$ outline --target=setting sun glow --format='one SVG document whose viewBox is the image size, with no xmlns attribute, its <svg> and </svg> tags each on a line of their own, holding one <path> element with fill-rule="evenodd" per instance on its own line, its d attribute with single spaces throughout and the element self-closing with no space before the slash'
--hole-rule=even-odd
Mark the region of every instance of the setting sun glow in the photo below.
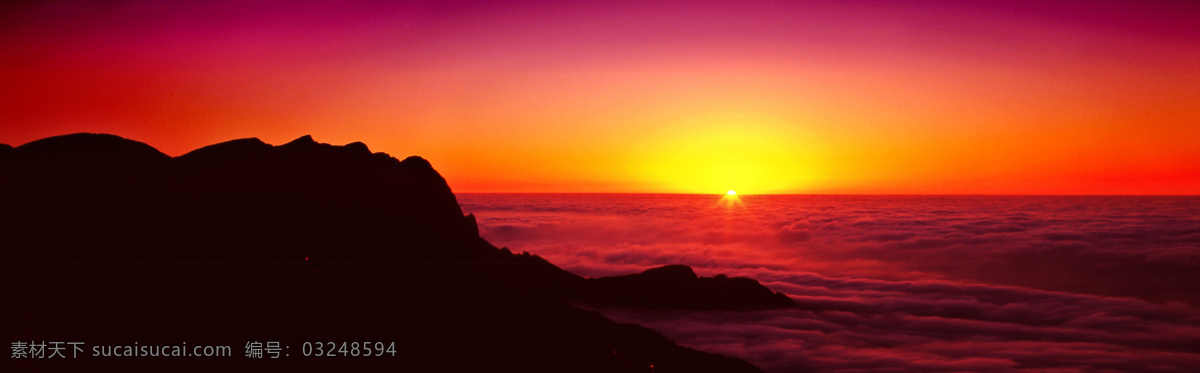
<svg viewBox="0 0 1200 373">
<path fill-rule="evenodd" d="M 729 190 L 723 195 L 718 202 L 718 205 L 722 206 L 728 209 L 738 208 L 744 206 L 744 204 L 734 190 Z"/>
<path fill-rule="evenodd" d="M 704 193 L 733 187 L 729 181 L 737 181 L 736 189 L 750 194 L 785 193 L 819 183 L 825 173 L 824 144 L 811 136 L 800 118 L 786 118 L 765 109 L 760 112 L 703 111 L 694 113 L 678 113 L 676 118 L 664 121 L 659 127 L 646 136 L 654 141 L 635 141 L 628 145 L 629 156 L 636 161 L 631 177 L 645 180 L 648 187 L 672 193 Z"/>
</svg>

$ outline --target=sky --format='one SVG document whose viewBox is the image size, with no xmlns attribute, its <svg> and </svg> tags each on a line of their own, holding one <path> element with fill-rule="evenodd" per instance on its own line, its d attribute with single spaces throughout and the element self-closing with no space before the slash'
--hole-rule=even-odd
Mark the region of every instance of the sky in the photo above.
<svg viewBox="0 0 1200 373">
<path fill-rule="evenodd" d="M 398 158 L 418 154 L 430 160 L 456 192 L 771 193 L 896 194 L 1200 194 L 1200 40 L 1200 4 L 1192 1 L 886 1 L 863 3 L 836 1 L 719 1 L 506 2 L 198 1 L 9 1 L 0 8 L 0 141 L 15 146 L 44 137 L 79 132 L 111 133 L 148 143 L 173 156 L 220 141 L 254 136 L 277 145 L 307 134 L 334 145 L 360 141 Z"/>
</svg>

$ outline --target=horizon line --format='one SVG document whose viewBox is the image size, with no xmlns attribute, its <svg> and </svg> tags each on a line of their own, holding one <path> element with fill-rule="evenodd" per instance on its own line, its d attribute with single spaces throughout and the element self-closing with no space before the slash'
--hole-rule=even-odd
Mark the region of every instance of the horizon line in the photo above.
<svg viewBox="0 0 1200 373">
<path fill-rule="evenodd" d="M 854 196 L 924 196 L 989 197 L 1200 197 L 1200 194 L 1000 194 L 944 193 L 744 193 L 738 193 L 737 196 Z M 725 193 L 692 193 L 670 192 L 452 192 L 456 195 L 465 194 L 548 194 L 571 195 L 698 195 L 725 196 Z"/>
</svg>

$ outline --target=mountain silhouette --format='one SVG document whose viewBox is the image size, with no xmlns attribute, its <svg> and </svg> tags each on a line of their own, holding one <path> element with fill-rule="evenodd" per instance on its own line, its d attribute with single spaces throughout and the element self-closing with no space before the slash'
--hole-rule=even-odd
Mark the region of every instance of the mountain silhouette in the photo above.
<svg viewBox="0 0 1200 373">
<path fill-rule="evenodd" d="M 647 270 L 639 274 L 589 279 L 583 290 L 584 299 L 596 302 L 644 308 L 710 310 L 726 309 L 731 310 L 749 310 L 794 307 L 794 302 L 784 294 L 773 292 L 754 280 L 742 277 L 730 278 L 723 275 L 712 277 L 699 277 L 690 267 L 682 265 L 669 265 Z"/>
<path fill-rule="evenodd" d="M 155 370 L 183 365 L 197 369 L 260 369 L 343 370 L 397 368 L 407 371 L 658 372 L 759 372 L 743 360 L 687 349 L 644 327 L 613 322 L 597 313 L 576 308 L 571 303 L 592 303 L 627 307 L 740 310 L 791 307 L 791 300 L 747 278 L 699 277 L 686 266 L 667 266 L 628 276 L 587 279 L 565 271 L 535 255 L 495 247 L 479 236 L 474 215 L 464 215 L 447 183 L 427 161 L 417 156 L 399 160 L 358 142 L 340 146 L 318 143 L 308 135 L 277 147 L 255 139 L 232 140 L 172 158 L 143 143 L 105 134 L 75 134 L 37 140 L 18 147 L 0 146 L 0 271 L 6 284 L 19 284 L 5 294 L 9 304 L 0 311 L 2 337 L 10 341 L 77 341 L 92 345 L 205 343 L 233 346 L 233 357 L 146 360 L 85 357 L 64 362 L 96 369 Z M 302 357 L 304 342 L 394 341 L 396 356 L 353 359 Z M 289 357 L 273 361 L 245 359 L 241 347 L 249 341 L 278 341 L 289 348 Z M 21 371 L 58 370 L 64 366 L 33 360 L 15 360 Z"/>
</svg>

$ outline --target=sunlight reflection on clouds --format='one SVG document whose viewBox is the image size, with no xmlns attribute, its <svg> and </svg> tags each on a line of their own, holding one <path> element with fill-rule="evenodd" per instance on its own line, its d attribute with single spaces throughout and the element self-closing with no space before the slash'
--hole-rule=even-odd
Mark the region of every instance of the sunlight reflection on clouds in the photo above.
<svg viewBox="0 0 1200 373">
<path fill-rule="evenodd" d="M 1109 369 L 1117 371 L 1183 371 L 1200 363 L 1200 312 L 1195 308 L 1200 280 L 1200 199 L 1189 197 L 972 197 L 740 196 L 745 204 L 734 209 L 715 203 L 719 196 L 677 195 L 467 195 L 459 196 L 465 211 L 478 215 L 482 235 L 495 244 L 541 255 L 566 269 L 587 276 L 623 274 L 665 264 L 688 264 L 702 275 L 749 276 L 796 299 L 798 310 L 747 312 L 652 312 L 628 310 L 602 310 L 612 318 L 647 325 L 686 345 L 745 358 L 771 371 L 843 371 L 892 369 L 900 371 L 1008 371 L 1050 369 Z"/>
</svg>

